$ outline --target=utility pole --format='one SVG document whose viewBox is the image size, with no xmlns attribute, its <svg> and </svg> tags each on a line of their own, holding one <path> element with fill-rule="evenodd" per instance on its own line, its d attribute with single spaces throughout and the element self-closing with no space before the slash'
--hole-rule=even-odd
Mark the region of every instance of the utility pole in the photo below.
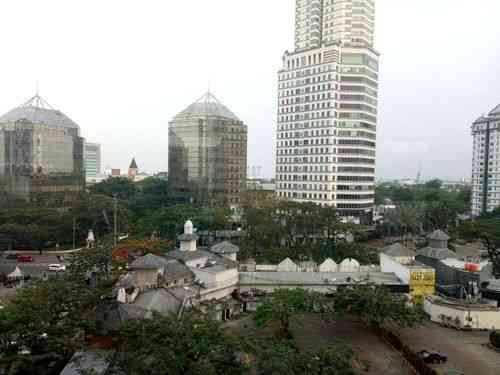
<svg viewBox="0 0 500 375">
<path fill-rule="evenodd" d="M 77 248 L 76 247 L 76 219 L 73 215 L 73 249 Z"/>
<path fill-rule="evenodd" d="M 114 245 L 115 249 L 117 245 L 117 196 L 118 195 L 114 194 Z"/>
</svg>

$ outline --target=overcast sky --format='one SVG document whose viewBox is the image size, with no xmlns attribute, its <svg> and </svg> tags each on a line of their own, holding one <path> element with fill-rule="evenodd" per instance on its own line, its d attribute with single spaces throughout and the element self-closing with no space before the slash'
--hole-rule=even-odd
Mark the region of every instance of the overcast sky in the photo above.
<svg viewBox="0 0 500 375">
<path fill-rule="evenodd" d="M 102 143 L 104 166 L 126 168 L 134 155 L 141 169 L 147 172 L 166 170 L 168 165 L 168 121 L 203 94 L 208 88 L 249 126 L 249 166 L 262 166 L 263 176 L 273 176 L 277 91 L 277 75 L 283 51 L 293 49 L 294 21 L 294 0 L 288 0 L 141 0 L 1 0 L 0 112 L 6 112 L 34 95 L 37 81 L 42 96 L 54 107 L 61 110 L 79 124 L 85 139 Z M 470 123 L 500 102 L 500 0 L 377 0 L 376 47 L 381 53 L 377 158 L 377 178 L 414 177 L 421 161 L 423 176 L 451 179 L 469 177 L 471 160 Z"/>
</svg>

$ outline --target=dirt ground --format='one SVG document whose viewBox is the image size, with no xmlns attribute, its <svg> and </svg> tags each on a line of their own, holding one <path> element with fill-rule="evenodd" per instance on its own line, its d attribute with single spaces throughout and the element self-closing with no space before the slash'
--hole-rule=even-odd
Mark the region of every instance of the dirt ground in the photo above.
<svg viewBox="0 0 500 375">
<path fill-rule="evenodd" d="M 461 370 L 466 375 L 500 375 L 500 354 L 487 346 L 489 339 L 489 332 L 465 331 L 459 331 L 454 329 L 441 327 L 441 326 L 428 321 L 423 326 L 416 329 L 411 329 L 403 330 L 400 334 L 404 342 L 416 351 L 423 350 L 423 349 L 440 351 L 448 356 L 448 363 L 445 365 L 436 365 L 436 368 Z"/>
<path fill-rule="evenodd" d="M 415 374 L 411 366 L 407 364 L 400 354 L 374 334 L 368 330 L 360 323 L 344 317 L 341 321 L 324 322 L 318 315 L 308 315 L 293 322 L 291 327 L 296 345 L 300 348 L 307 350 L 316 350 L 333 344 L 344 343 L 353 349 L 357 360 L 358 370 L 367 375 L 410 375 Z M 241 320 L 226 323 L 225 327 L 242 335 L 264 334 L 265 330 L 256 331 L 255 326 L 251 317 L 247 317 Z"/>
<path fill-rule="evenodd" d="M 398 352 L 355 319 L 344 317 L 340 320 L 326 322 L 317 315 L 309 315 L 297 319 L 291 326 L 296 345 L 300 348 L 312 350 L 316 350 L 322 347 L 343 342 L 354 350 L 361 372 L 368 375 L 406 375 L 415 374 L 413 369 Z M 500 354 L 487 346 L 489 339 L 489 332 L 483 331 L 461 331 L 442 327 L 427 320 L 423 325 L 415 329 L 406 329 L 399 332 L 402 340 L 416 352 L 424 349 L 442 352 L 448 356 L 448 363 L 434 366 L 440 373 L 447 374 L 446 370 L 458 370 L 467 375 L 500 375 Z M 226 327 L 242 334 L 256 334 L 255 324 L 250 316 L 242 320 L 227 323 Z M 267 334 L 260 330 L 259 334 Z"/>
<path fill-rule="evenodd" d="M 345 343 L 353 349 L 360 365 L 359 369 L 363 374 L 376 375 L 405 375 L 416 374 L 412 368 L 399 353 L 369 330 L 361 323 L 355 320 L 346 317 L 341 320 L 325 322 L 320 317 L 314 316 L 309 316 L 300 320 L 298 323 L 293 325 L 293 330 L 295 339 L 298 346 L 305 349 L 317 349 L 329 345 L 341 342 Z"/>
</svg>

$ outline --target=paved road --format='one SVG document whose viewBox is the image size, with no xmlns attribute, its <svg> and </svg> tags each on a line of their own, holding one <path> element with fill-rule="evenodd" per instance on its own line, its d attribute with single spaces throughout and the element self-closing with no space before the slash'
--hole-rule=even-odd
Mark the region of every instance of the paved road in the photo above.
<svg viewBox="0 0 500 375">
<path fill-rule="evenodd" d="M 494 351 L 487 346 L 489 339 L 489 333 L 485 331 L 459 331 L 454 329 L 441 327 L 440 325 L 427 321 L 423 326 L 416 329 L 409 329 L 401 331 L 401 337 L 410 347 L 416 351 L 425 349 L 432 350 L 437 350 L 448 355 L 448 363 L 445 365 L 436 365 L 436 368 L 457 369 L 462 371 L 467 375 L 500 375 L 500 353 Z"/>
</svg>

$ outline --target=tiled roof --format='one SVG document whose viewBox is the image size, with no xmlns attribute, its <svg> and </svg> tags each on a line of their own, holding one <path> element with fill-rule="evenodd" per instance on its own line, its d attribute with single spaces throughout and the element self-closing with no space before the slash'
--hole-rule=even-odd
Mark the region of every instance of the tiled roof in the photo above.
<svg viewBox="0 0 500 375">
<path fill-rule="evenodd" d="M 429 239 L 434 240 L 445 241 L 449 240 L 450 237 L 445 233 L 441 230 L 434 230 L 428 237 Z"/>
<path fill-rule="evenodd" d="M 198 236 L 195 234 L 188 234 L 184 233 L 178 236 L 179 241 L 187 241 L 198 240 Z"/>
<path fill-rule="evenodd" d="M 195 275 L 189 269 L 189 268 L 175 259 L 171 259 L 164 257 L 157 256 L 153 254 L 148 254 L 144 256 L 137 259 L 131 264 L 130 269 L 158 269 L 163 268 L 165 271 L 163 278 L 165 281 L 169 282 L 180 279 L 193 277 Z M 131 281 L 129 280 L 124 280 L 125 283 Z"/>
<path fill-rule="evenodd" d="M 166 266 L 169 260 L 163 257 L 157 256 L 153 254 L 147 254 L 147 255 L 137 258 L 130 266 L 131 269 L 154 269 L 163 267 L 167 267 Z"/>
<path fill-rule="evenodd" d="M 231 254 L 238 253 L 239 251 L 239 247 L 235 245 L 228 241 L 223 241 L 211 247 L 211 252 L 221 254 Z"/>
<path fill-rule="evenodd" d="M 140 294 L 134 302 L 133 305 L 147 311 L 154 311 L 163 314 L 174 313 L 174 314 L 178 313 L 179 309 L 183 303 L 183 299 L 178 299 L 177 297 L 170 293 L 165 289 L 153 289 Z"/>
<path fill-rule="evenodd" d="M 429 258 L 439 259 L 439 260 L 448 258 L 452 258 L 456 259 L 458 258 L 457 254 L 452 251 L 448 249 L 439 249 L 430 247 L 427 247 L 417 250 L 417 255 L 425 256 Z"/>
<path fill-rule="evenodd" d="M 390 256 L 397 257 L 402 257 L 409 256 L 407 257 L 415 256 L 416 252 L 407 248 L 399 243 L 395 243 L 395 244 L 388 246 L 383 249 L 383 253 L 384 253 Z"/>
</svg>

